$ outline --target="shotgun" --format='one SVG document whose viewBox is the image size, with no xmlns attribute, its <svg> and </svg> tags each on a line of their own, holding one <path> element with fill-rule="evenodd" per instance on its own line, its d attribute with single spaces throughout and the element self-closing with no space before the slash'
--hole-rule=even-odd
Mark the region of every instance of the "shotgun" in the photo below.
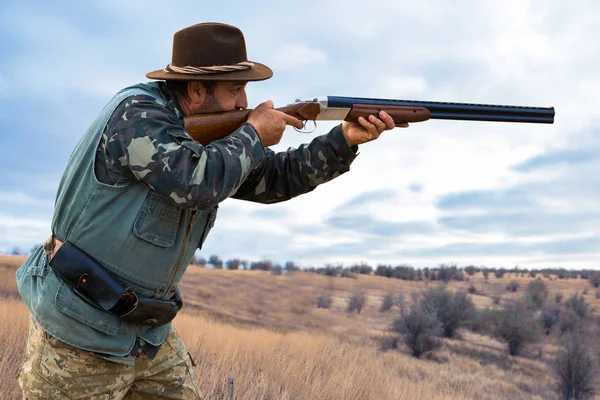
<svg viewBox="0 0 600 400">
<path fill-rule="evenodd" d="M 360 116 L 367 117 L 371 114 L 376 114 L 382 110 L 386 112 L 392 117 L 396 124 L 420 122 L 432 119 L 509 122 L 553 124 L 555 112 L 554 107 L 536 107 L 478 104 L 442 102 L 381 99 L 349 97 L 327 96 L 302 100 L 298 99 L 295 103 L 276 109 L 303 121 L 336 120 L 356 122 Z M 252 109 L 245 109 L 216 113 L 190 115 L 184 118 L 186 131 L 197 141 L 204 145 L 227 136 L 234 131 L 247 120 Z"/>
</svg>

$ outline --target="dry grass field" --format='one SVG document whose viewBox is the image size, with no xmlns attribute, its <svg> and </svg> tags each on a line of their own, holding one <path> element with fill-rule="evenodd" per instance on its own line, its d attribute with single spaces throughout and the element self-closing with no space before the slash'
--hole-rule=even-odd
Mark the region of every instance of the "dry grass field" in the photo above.
<svg viewBox="0 0 600 400">
<path fill-rule="evenodd" d="M 529 347 L 522 356 L 509 357 L 505 344 L 486 336 L 461 331 L 458 339 L 444 340 L 441 348 L 423 359 L 414 359 L 405 349 L 382 351 L 378 344 L 399 311 L 395 307 L 385 313 L 378 311 L 385 292 L 403 293 L 408 298 L 413 291 L 422 291 L 438 284 L 433 282 L 412 282 L 362 275 L 355 279 L 335 278 L 305 273 L 277 276 L 261 271 L 230 271 L 190 267 L 181 285 L 186 305 L 176 319 L 175 324 L 197 364 L 196 374 L 207 399 L 226 399 L 228 378 L 234 378 L 234 399 L 395 399 L 557 399 L 555 378 L 551 372 L 550 362 L 556 350 L 554 339 Z M 0 389 L 0 399 L 21 398 L 16 381 L 27 335 L 28 311 L 18 296 L 13 274 L 24 257 L 0 255 Z M 471 276 L 469 282 L 451 282 L 448 286 L 453 289 L 475 286 L 478 294 L 471 296 L 477 307 L 490 306 L 495 295 L 504 299 L 519 295 L 531 279 L 508 274 L 500 280 L 491 276 L 487 282 L 479 275 Z M 551 296 L 559 292 L 566 297 L 573 293 L 586 293 L 586 299 L 593 307 L 600 304 L 588 282 L 580 279 L 546 280 Z M 346 300 L 353 294 L 367 295 L 367 305 L 359 315 L 346 313 Z M 315 301 L 319 294 L 330 294 L 335 301 L 330 309 L 315 308 Z M 506 292 L 506 284 L 513 279 L 520 282 L 521 288 L 515 293 Z"/>
</svg>

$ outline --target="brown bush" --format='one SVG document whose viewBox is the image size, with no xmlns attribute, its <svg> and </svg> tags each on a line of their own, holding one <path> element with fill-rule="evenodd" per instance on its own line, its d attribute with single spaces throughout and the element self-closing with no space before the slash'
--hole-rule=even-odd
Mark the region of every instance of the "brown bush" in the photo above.
<svg viewBox="0 0 600 400">
<path fill-rule="evenodd" d="M 596 389 L 598 385 L 598 364 L 592 355 L 585 336 L 580 333 L 572 333 L 562 338 L 560 348 L 555 359 L 554 370 L 559 382 L 558 385 L 560 395 L 566 400 L 591 398 L 596 393 Z"/>
<path fill-rule="evenodd" d="M 506 289 L 509 291 L 513 292 L 517 292 L 518 289 L 520 285 L 518 284 L 520 283 L 515 280 L 511 280 L 507 285 Z"/>
<path fill-rule="evenodd" d="M 507 343 L 510 355 L 519 355 L 526 344 L 535 342 L 538 338 L 538 330 L 534 320 L 534 312 L 528 307 L 524 301 L 520 300 L 514 301 L 515 300 L 506 302 L 503 309 L 497 311 L 497 317 L 496 335 L 502 340 Z"/>
<path fill-rule="evenodd" d="M 328 309 L 331 307 L 332 303 L 332 297 L 326 294 L 322 294 L 317 297 L 316 306 L 317 308 L 321 308 Z"/>
<path fill-rule="evenodd" d="M 548 305 L 543 307 L 540 314 L 540 319 L 543 327 L 545 331 L 546 335 L 549 335 L 553 327 L 559 322 L 562 308 L 556 304 Z"/>
<path fill-rule="evenodd" d="M 430 289 L 423 293 L 422 307 L 430 313 L 436 314 L 442 325 L 444 336 L 450 338 L 456 337 L 456 333 L 459 328 L 468 326 L 472 319 L 475 311 L 475 306 L 465 291 L 452 292 L 444 287 L 437 287 L 439 288 Z"/>
<path fill-rule="evenodd" d="M 535 280 L 530 282 L 526 290 L 526 294 L 525 295 L 530 307 L 536 309 L 540 309 L 543 305 L 547 298 L 549 293 L 546 285 L 542 279 L 538 278 Z"/>
<path fill-rule="evenodd" d="M 356 311 L 359 315 L 363 308 L 366 303 L 366 296 L 363 294 L 353 294 L 348 300 L 347 311 L 348 313 L 352 313 Z"/>
<path fill-rule="evenodd" d="M 394 295 L 392 291 L 388 292 L 383 296 L 381 304 L 379 309 L 381 312 L 385 312 L 389 310 L 394 306 L 395 302 L 395 300 Z"/>
<path fill-rule="evenodd" d="M 419 358 L 424 354 L 433 350 L 440 346 L 440 336 L 442 332 L 442 325 L 435 313 L 423 308 L 418 303 L 414 303 L 409 310 L 403 308 L 401 312 L 400 317 L 395 320 L 392 326 L 392 331 L 400 334 L 411 353 L 413 357 Z"/>
</svg>

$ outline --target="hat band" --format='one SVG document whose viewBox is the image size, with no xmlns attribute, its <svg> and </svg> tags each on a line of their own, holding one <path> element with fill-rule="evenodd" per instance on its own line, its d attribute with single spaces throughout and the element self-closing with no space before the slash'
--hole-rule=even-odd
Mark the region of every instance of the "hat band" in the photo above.
<svg viewBox="0 0 600 400">
<path fill-rule="evenodd" d="M 254 63 L 245 61 L 232 65 L 217 66 L 195 67 L 191 66 L 179 67 L 169 63 L 164 69 L 165 72 L 184 74 L 195 75 L 199 75 L 220 73 L 246 70 L 251 69 L 254 65 Z"/>
</svg>

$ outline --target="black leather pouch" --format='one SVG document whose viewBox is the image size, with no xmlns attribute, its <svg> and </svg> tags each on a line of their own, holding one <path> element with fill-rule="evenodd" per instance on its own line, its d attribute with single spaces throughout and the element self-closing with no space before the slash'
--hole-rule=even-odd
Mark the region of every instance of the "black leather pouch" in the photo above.
<svg viewBox="0 0 600 400">
<path fill-rule="evenodd" d="M 115 276 L 93 258 L 69 242 L 65 242 L 57 251 L 49 264 L 56 274 L 74 290 L 78 294 L 88 301 L 98 306 L 107 311 L 111 310 L 121 300 L 123 296 L 128 297 L 127 293 L 131 293 Z"/>
<path fill-rule="evenodd" d="M 173 320 L 179 310 L 178 306 L 175 302 L 149 298 L 139 298 L 137 307 L 131 312 L 121 317 L 121 319 L 131 324 L 157 326 L 163 325 Z"/>
</svg>

